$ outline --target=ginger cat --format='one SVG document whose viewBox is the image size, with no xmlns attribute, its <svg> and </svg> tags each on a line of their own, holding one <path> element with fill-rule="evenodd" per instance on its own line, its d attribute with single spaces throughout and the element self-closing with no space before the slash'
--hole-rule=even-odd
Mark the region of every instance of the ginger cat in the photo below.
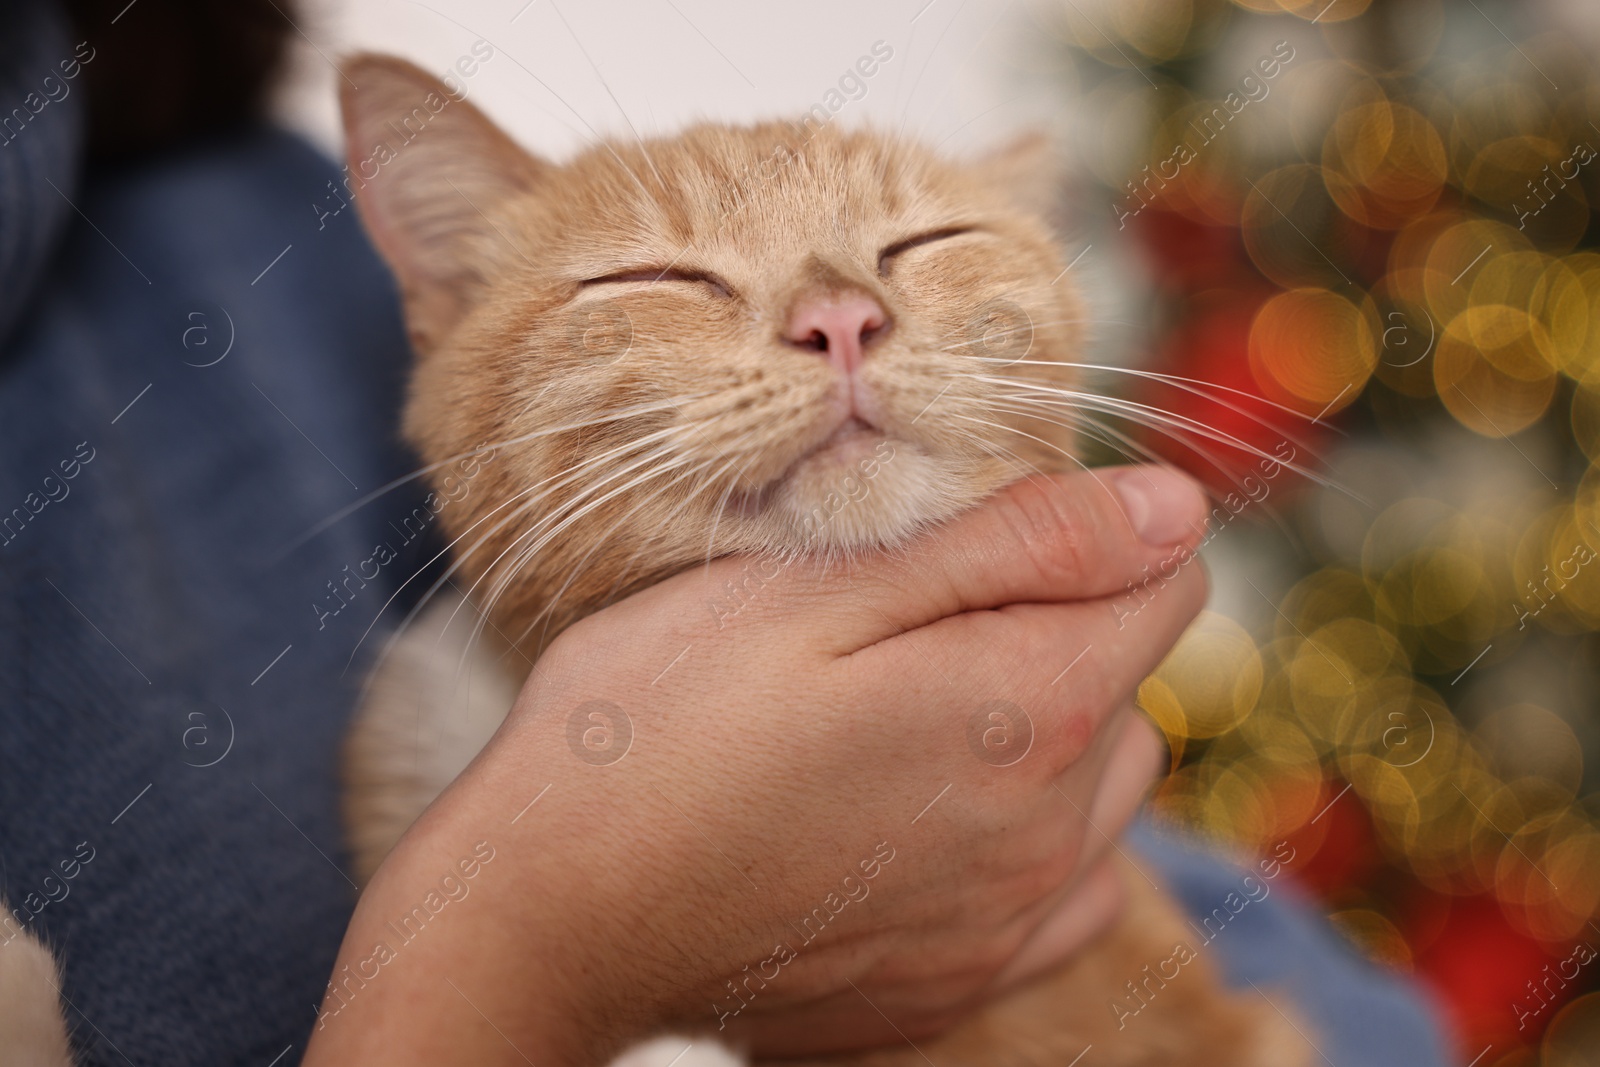
<svg viewBox="0 0 1600 1067">
<path fill-rule="evenodd" d="M 473 608 L 450 625 L 463 600 L 438 601 L 396 639 L 370 686 L 348 747 L 347 816 L 362 878 L 496 729 L 543 646 L 566 625 L 614 600 L 716 554 L 829 552 L 894 545 L 1032 471 L 1060 470 L 1073 463 L 1072 361 L 1080 350 L 1082 312 L 1044 214 L 1054 191 L 1042 144 L 1027 141 L 984 162 L 957 166 L 904 139 L 807 124 L 698 125 L 671 139 L 599 144 L 559 167 L 520 150 L 482 114 L 418 67 L 368 54 L 347 61 L 343 98 L 352 188 L 371 236 L 398 276 L 417 360 L 404 427 L 451 502 L 439 515 L 453 545 L 452 584 Z M 1131 1027 L 1110 1007 L 1146 969 L 1192 939 L 1177 906 L 1128 869 L 1129 905 L 1115 927 L 1063 969 L 991 1005 L 935 1041 L 821 1061 L 839 1067 L 982 1064 L 1065 1067 L 1092 1045 L 1091 1064 L 1300 1066 L 1313 1047 L 1265 1000 L 1225 990 L 1206 958 L 1193 959 Z M 667 1063 L 682 1047 L 657 1043 L 630 1053 L 627 1063 Z M 679 1065 L 728 1063 L 725 1051 L 698 1043 Z M 689 1032 L 714 1030 L 711 1011 L 681 1024 Z"/>
</svg>

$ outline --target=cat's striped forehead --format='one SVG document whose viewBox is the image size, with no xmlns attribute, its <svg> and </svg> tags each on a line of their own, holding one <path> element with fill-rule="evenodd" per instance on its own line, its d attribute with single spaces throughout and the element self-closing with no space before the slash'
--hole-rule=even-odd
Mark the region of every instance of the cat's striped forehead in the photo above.
<svg viewBox="0 0 1600 1067">
<path fill-rule="evenodd" d="M 642 264 L 704 265 L 738 274 L 749 272 L 768 281 L 788 267 L 818 259 L 871 265 L 881 247 L 914 232 L 1016 217 L 1015 206 L 989 188 L 967 168 L 941 159 L 920 144 L 884 134 L 774 121 L 751 127 L 697 125 L 670 139 L 642 142 L 613 142 L 592 148 L 562 168 L 541 194 L 555 239 L 547 247 L 553 266 L 571 276 L 593 276 L 630 259 Z"/>
</svg>

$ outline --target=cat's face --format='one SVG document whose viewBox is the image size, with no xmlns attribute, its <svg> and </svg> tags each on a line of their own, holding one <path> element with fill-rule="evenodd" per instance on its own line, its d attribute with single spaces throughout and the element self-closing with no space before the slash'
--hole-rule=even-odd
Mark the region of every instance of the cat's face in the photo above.
<svg viewBox="0 0 1600 1067">
<path fill-rule="evenodd" d="M 1041 187 L 1038 156 L 1021 150 L 987 164 L 956 166 L 905 140 L 812 126 L 695 127 L 675 139 L 596 146 L 563 167 L 532 159 L 430 77 L 398 60 L 361 57 L 345 68 L 359 92 L 345 92 L 352 180 L 369 227 L 399 276 L 419 360 L 405 425 L 427 461 L 442 464 L 487 443 L 494 457 L 440 514 L 464 573 L 507 626 L 523 632 L 556 599 L 555 625 L 688 563 L 732 551 L 835 551 L 896 543 L 1030 471 L 1068 464 L 1073 434 L 1024 396 L 1071 380 L 1063 363 L 1077 358 L 1080 313 L 1056 246 L 1026 199 Z"/>
</svg>

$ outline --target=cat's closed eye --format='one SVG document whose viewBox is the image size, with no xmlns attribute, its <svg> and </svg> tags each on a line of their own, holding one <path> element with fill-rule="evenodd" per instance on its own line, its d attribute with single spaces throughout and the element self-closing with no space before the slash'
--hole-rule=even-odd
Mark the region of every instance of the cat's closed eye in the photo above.
<svg viewBox="0 0 1600 1067">
<path fill-rule="evenodd" d="M 894 258 L 917 247 L 975 232 L 975 227 L 967 226 L 952 226 L 917 234 L 894 243 L 886 247 L 880 252 L 878 260 L 878 273 L 886 276 Z"/>
<path fill-rule="evenodd" d="M 607 284 L 676 282 L 706 285 L 723 297 L 732 297 L 732 288 L 721 278 L 710 272 L 691 269 L 644 267 L 624 270 L 586 279 L 579 284 L 584 287 Z"/>
</svg>

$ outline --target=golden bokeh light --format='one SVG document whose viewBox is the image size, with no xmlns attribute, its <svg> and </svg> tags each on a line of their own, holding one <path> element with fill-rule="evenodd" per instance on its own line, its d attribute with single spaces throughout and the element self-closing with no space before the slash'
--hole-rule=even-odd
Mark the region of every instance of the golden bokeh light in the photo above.
<svg viewBox="0 0 1600 1067">
<path fill-rule="evenodd" d="M 1370 0 L 1298 0 L 1231 0 L 1234 4 L 1246 10 L 1263 14 L 1291 14 L 1307 20 L 1332 23 L 1357 18 L 1369 8 Z"/>
<path fill-rule="evenodd" d="M 1192 0 L 1120 0 L 1107 9 L 1115 34 L 1152 60 L 1169 60 L 1181 54 L 1192 23 L 1193 13 Z"/>
<path fill-rule="evenodd" d="M 1542 1067 L 1600 1067 L 1600 993 L 1590 993 L 1575 1000 L 1560 1009 L 1551 1022 L 1544 1036 L 1540 1050 Z"/>
<path fill-rule="evenodd" d="M 1249 362 L 1256 380 L 1279 399 L 1307 408 L 1313 413 L 1335 410 L 1354 401 L 1377 365 L 1376 315 L 1370 305 L 1359 305 L 1342 296 L 1321 288 L 1301 288 L 1279 294 L 1264 304 L 1257 314 L 1250 333 Z"/>
<path fill-rule="evenodd" d="M 1449 171 L 1443 141 L 1430 122 L 1414 109 L 1384 100 L 1342 112 L 1329 132 L 1322 152 L 1323 176 L 1330 194 L 1346 215 L 1368 227 L 1392 230 L 1431 210 L 1443 189 Z"/>
<path fill-rule="evenodd" d="M 1140 0 L 1105 18 L 1106 37 L 1079 26 L 1084 51 L 1106 67 L 1087 128 L 1116 163 L 1086 157 L 1144 246 L 1157 290 L 1153 331 L 1179 358 L 1178 373 L 1302 413 L 1318 431 L 1336 422 L 1354 441 L 1322 435 L 1296 454 L 1327 465 L 1327 484 L 1272 496 L 1248 533 L 1230 529 L 1229 586 L 1254 585 L 1226 604 L 1241 622 L 1209 611 L 1139 691 L 1139 702 L 1169 738 L 1173 770 L 1152 802 L 1160 816 L 1244 849 L 1265 851 L 1291 836 L 1316 862 L 1362 869 L 1325 891 L 1334 922 L 1365 955 L 1398 969 L 1434 967 L 1429 950 L 1469 913 L 1557 960 L 1581 937 L 1600 943 L 1600 769 L 1586 765 L 1600 749 L 1600 226 L 1600 68 L 1580 33 L 1503 37 L 1476 6 L 1432 0 L 1234 0 L 1221 4 Z M 1548 1009 L 1513 1052 L 1496 1045 L 1482 1064 L 1600 1064 L 1600 994 Z M 1244 109 L 1225 119 L 1216 110 L 1270 41 L 1292 41 L 1294 55 Z M 1436 901 L 1420 913 L 1401 904 L 1412 889 Z M 1493 901 L 1490 910 L 1450 905 L 1463 896 Z M 1276 426 L 1257 443 L 1268 452 L 1282 440 Z M 1227 55 L 1197 75 L 1208 48 Z M 1174 162 L 1186 137 L 1196 151 Z"/>
<path fill-rule="evenodd" d="M 1261 690 L 1263 676 L 1261 658 L 1253 639 L 1239 624 L 1225 616 L 1207 612 L 1189 630 L 1152 676 L 1167 687 L 1181 710 L 1183 733 L 1190 738 L 1210 738 L 1236 726 L 1254 709 Z"/>
<path fill-rule="evenodd" d="M 1518 433 L 1541 417 L 1555 395 L 1556 376 L 1544 354 L 1550 345 L 1543 326 L 1523 309 L 1501 303 L 1467 308 L 1448 323 L 1443 331 L 1434 363 L 1435 385 L 1440 399 L 1461 424 L 1487 437 L 1503 438 Z"/>
<path fill-rule="evenodd" d="M 1542 248 L 1566 252 L 1577 244 L 1589 222 L 1589 205 L 1581 184 L 1561 177 L 1571 156 L 1570 148 L 1547 138 L 1522 134 L 1495 140 L 1476 152 L 1465 176 L 1464 189 L 1492 210 L 1512 214 L 1517 229 Z"/>
<path fill-rule="evenodd" d="M 1473 729 L 1473 739 L 1491 759 L 1496 773 L 1507 780 L 1524 778 L 1553 785 L 1566 803 L 1577 797 L 1583 776 L 1583 756 L 1580 743 L 1571 726 L 1553 712 L 1526 702 L 1496 708 Z"/>
</svg>

